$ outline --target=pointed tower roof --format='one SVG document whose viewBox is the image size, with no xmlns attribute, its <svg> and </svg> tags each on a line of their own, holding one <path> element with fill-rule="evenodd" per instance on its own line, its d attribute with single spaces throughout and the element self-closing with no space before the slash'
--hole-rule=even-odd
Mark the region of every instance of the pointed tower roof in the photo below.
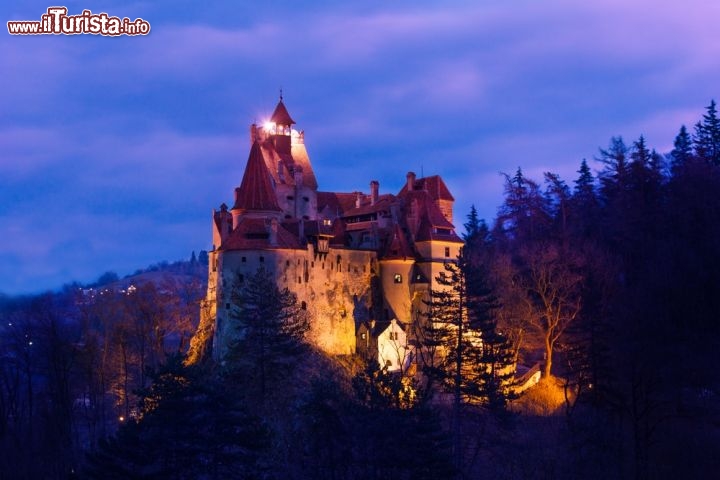
<svg viewBox="0 0 720 480">
<path fill-rule="evenodd" d="M 283 125 L 292 125 L 296 123 L 290 116 L 283 102 L 282 95 L 276 107 L 270 119 L 270 120 L 276 124 Z"/>
<path fill-rule="evenodd" d="M 236 191 L 236 199 L 233 209 L 264 211 L 282 211 L 278 205 L 276 196 L 271 183 L 271 176 L 264 161 L 259 143 L 254 142 L 251 149 L 243 177 L 240 187 Z"/>
</svg>

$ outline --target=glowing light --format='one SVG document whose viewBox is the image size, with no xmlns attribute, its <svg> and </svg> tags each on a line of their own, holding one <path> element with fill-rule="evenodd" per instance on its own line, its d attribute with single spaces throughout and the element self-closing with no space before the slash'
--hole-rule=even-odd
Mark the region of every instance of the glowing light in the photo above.
<svg viewBox="0 0 720 480">
<path fill-rule="evenodd" d="M 272 131 L 274 132 L 276 128 L 276 124 L 275 123 L 270 121 L 266 121 L 263 125 L 264 130 L 268 131 L 268 132 Z"/>
<path fill-rule="evenodd" d="M 119 419 L 120 422 L 124 422 L 125 418 L 124 416 L 120 416 Z"/>
</svg>

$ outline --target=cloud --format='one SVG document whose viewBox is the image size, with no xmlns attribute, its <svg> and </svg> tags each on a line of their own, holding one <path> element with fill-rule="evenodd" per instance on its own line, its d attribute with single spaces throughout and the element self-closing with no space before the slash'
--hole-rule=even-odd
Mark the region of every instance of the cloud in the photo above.
<svg viewBox="0 0 720 480">
<path fill-rule="evenodd" d="M 280 86 L 286 93 L 286 104 L 306 135 L 307 144 L 322 190 L 366 190 L 370 179 L 379 179 L 382 191 L 398 191 L 408 170 L 442 174 L 455 195 L 458 225 L 473 202 L 489 221 L 502 200 L 500 171 L 512 172 L 519 166 L 539 182 L 547 169 L 572 182 L 581 158 L 591 159 L 611 135 L 623 134 L 629 143 L 642 132 L 659 151 L 667 150 L 680 124 L 693 125 L 710 99 L 718 96 L 720 41 L 717 31 L 720 4 L 697 0 L 681 3 L 552 0 L 548 2 L 521 0 L 512 4 L 497 2 L 368 2 L 340 5 L 329 2 L 302 7 L 283 1 L 261 9 L 229 2 L 179 6 L 169 2 L 120 4 L 109 13 L 149 19 L 154 30 L 143 38 L 0 36 L 0 176 L 4 185 L 0 192 L 0 290 L 20 291 L 76 278 L 90 280 L 106 269 L 128 271 L 169 256 L 170 260 L 207 244 L 209 209 L 230 198 L 240 179 L 248 152 L 247 125 L 271 112 Z M 5 18 L 36 18 L 48 5 L 29 2 L 0 6 Z"/>
</svg>

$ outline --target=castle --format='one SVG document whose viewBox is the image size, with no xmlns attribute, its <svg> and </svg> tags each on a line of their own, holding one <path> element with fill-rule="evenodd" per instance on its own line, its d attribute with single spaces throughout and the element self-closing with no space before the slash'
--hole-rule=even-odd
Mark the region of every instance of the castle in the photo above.
<svg viewBox="0 0 720 480">
<path fill-rule="evenodd" d="M 413 171 L 407 174 L 405 184 L 397 194 L 381 193 L 378 181 L 369 182 L 369 193 L 355 192 L 348 193 L 320 191 L 305 145 L 305 133 L 298 130 L 281 97 L 269 121 L 262 125 L 250 126 L 250 152 L 240 185 L 236 188 L 232 208 L 223 203 L 212 215 L 212 250 L 209 254 L 209 278 L 201 325 L 210 325 L 213 358 L 223 358 L 233 333 L 229 319 L 231 292 L 236 282 L 241 282 L 262 267 L 276 277 L 279 288 L 287 288 L 295 294 L 302 309 L 307 310 L 311 323 L 309 341 L 330 355 L 358 353 L 377 357 L 381 365 L 395 371 L 408 363 L 411 347 L 407 342 L 407 326 L 416 319 L 446 262 L 457 257 L 464 242 L 455 234 L 453 223 L 453 197 L 440 176 L 417 178 Z"/>
</svg>

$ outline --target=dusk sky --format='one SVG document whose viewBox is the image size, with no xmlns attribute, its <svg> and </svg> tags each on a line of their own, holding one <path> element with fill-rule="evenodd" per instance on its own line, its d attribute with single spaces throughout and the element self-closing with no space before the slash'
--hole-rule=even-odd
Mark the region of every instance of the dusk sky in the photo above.
<svg viewBox="0 0 720 480">
<path fill-rule="evenodd" d="M 487 1 L 237 2 L 145 1 L 128 2 L 66 1 L 70 15 L 86 10 L 150 22 L 150 35 L 118 38 L 89 35 L 10 36 L 5 25 L 8 20 L 38 20 L 54 2 L 2 1 L 0 50 L 0 293 L 17 294 L 56 288 L 71 281 L 90 282 L 109 269 L 123 276 L 153 263 L 189 258 L 191 252 L 211 248 L 210 214 L 221 202 L 231 203 L 233 188 L 239 185 L 249 150 L 249 124 L 267 118 L 277 103 L 279 89 L 305 140 L 322 191 L 368 191 L 371 179 L 380 181 L 380 193 L 398 193 L 408 171 L 442 175 L 455 197 L 456 226 L 461 227 L 472 203 L 490 223 L 502 201 L 502 172 L 513 173 L 519 165 L 528 176 L 541 181 L 544 170 L 558 173 L 571 185 L 583 157 L 597 170 L 601 166 L 591 160 L 613 135 L 622 135 L 629 144 L 643 133 L 650 147 L 666 154 L 681 124 L 693 126 L 713 98 L 720 101 L 720 1 L 661 2 L 646 0 Z"/>
</svg>

